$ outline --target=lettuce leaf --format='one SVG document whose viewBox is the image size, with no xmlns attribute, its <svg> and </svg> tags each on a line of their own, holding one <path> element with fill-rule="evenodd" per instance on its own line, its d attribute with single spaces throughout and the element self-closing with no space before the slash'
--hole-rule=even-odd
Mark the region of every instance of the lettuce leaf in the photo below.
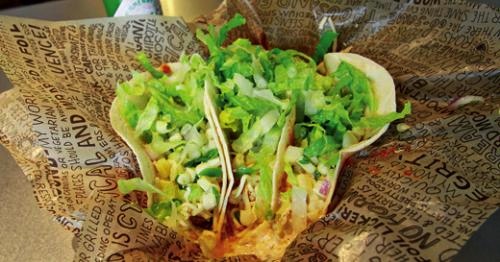
<svg viewBox="0 0 500 262">
<path fill-rule="evenodd" d="M 161 202 L 153 203 L 151 207 L 146 210 L 150 215 L 161 221 L 165 219 L 167 217 L 171 215 L 172 211 L 172 205 L 173 205 L 172 201 L 165 201 Z"/>
<path fill-rule="evenodd" d="M 260 98 L 254 98 L 246 96 L 239 96 L 235 95 L 227 97 L 229 102 L 228 106 L 233 107 L 238 107 L 251 114 L 258 116 L 262 116 L 266 113 L 272 110 L 278 108 L 274 105 L 265 100 Z"/>
<path fill-rule="evenodd" d="M 271 203 L 272 191 L 272 169 L 268 166 L 260 169 L 260 180 L 258 189 L 256 195 L 257 193 L 257 199 L 261 199 L 264 209 L 269 209 Z"/>
<path fill-rule="evenodd" d="M 145 69 L 155 78 L 161 78 L 167 75 L 164 74 L 164 73 L 156 69 L 151 63 L 147 57 L 146 54 L 141 52 L 137 54 L 136 58 L 138 61 L 143 67 Z"/>
<path fill-rule="evenodd" d="M 246 20 L 241 14 L 237 13 L 236 13 L 234 17 L 232 18 L 220 28 L 216 43 L 218 46 L 222 46 L 222 45 L 226 39 L 229 31 L 240 26 L 246 24 Z"/>
<path fill-rule="evenodd" d="M 120 192 L 124 194 L 128 194 L 133 191 L 142 191 L 150 193 L 157 193 L 161 195 L 165 195 L 165 193 L 151 184 L 147 182 L 140 178 L 133 178 L 128 180 L 122 179 L 118 180 L 118 188 Z"/>
<path fill-rule="evenodd" d="M 320 39 L 316 47 L 315 52 L 312 57 L 316 62 L 317 63 L 321 62 L 322 61 L 324 56 L 330 49 L 331 48 L 334 41 L 337 37 L 338 35 L 337 33 L 330 30 L 326 31 L 325 31 L 321 34 Z"/>
<path fill-rule="evenodd" d="M 222 128 L 230 129 L 233 132 L 247 132 L 249 128 L 250 124 L 252 120 L 252 115 L 240 107 L 229 107 L 220 112 L 219 118 Z"/>
<path fill-rule="evenodd" d="M 218 34 L 213 25 L 208 25 L 208 33 L 206 34 L 200 29 L 197 30 L 196 33 L 197 38 L 205 44 L 209 50 L 211 56 L 217 56 L 219 52 L 219 49 L 222 45 L 226 39 L 229 31 L 246 23 L 246 19 L 238 13 L 220 28 Z"/>
<path fill-rule="evenodd" d="M 354 128 L 364 128 L 375 129 L 380 128 L 389 123 L 395 120 L 401 119 L 405 117 L 407 115 L 411 114 L 411 104 L 409 101 L 404 104 L 404 109 L 400 112 L 392 112 L 388 114 L 384 115 L 376 116 L 367 116 L 362 118 L 359 122 L 354 125 Z"/>
<path fill-rule="evenodd" d="M 350 95 L 351 97 L 350 103 L 347 105 L 353 119 L 358 120 L 363 115 L 366 107 L 373 112 L 376 110 L 376 104 L 370 81 L 364 73 L 347 62 L 342 61 L 333 75 L 337 80 L 335 87 L 335 94 L 341 96 L 345 96 Z"/>
<path fill-rule="evenodd" d="M 170 141 L 166 140 L 162 137 L 156 132 L 152 132 L 152 140 L 150 144 L 151 148 L 155 153 L 160 155 L 165 153 L 172 149 L 174 149 L 178 147 L 179 146 L 186 144 L 186 141 L 180 140 L 174 141 Z"/>
<path fill-rule="evenodd" d="M 265 114 L 262 118 L 258 119 L 248 131 L 241 134 L 242 135 L 232 142 L 232 148 L 238 153 L 243 153 L 251 149 L 257 139 L 272 129 L 272 128 L 277 122 L 280 115 L 277 110 L 272 110 Z"/>
<path fill-rule="evenodd" d="M 159 108 L 157 100 L 153 97 L 152 97 L 140 115 L 137 124 L 135 128 L 136 133 L 140 135 L 145 131 L 149 130 L 152 126 L 159 112 Z"/>
<path fill-rule="evenodd" d="M 209 25 L 208 28 L 208 33 L 204 33 L 201 29 L 197 29 L 196 33 L 196 37 L 203 43 L 207 46 L 208 49 L 211 56 L 217 56 L 219 51 L 219 47 L 217 44 L 217 38 L 218 38 L 215 33 L 215 29 L 213 25 Z"/>
</svg>

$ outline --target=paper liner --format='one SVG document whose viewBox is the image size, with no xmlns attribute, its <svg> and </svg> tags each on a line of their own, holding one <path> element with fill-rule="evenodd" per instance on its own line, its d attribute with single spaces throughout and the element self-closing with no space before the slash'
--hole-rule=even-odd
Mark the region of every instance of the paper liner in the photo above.
<svg viewBox="0 0 500 262">
<path fill-rule="evenodd" d="M 238 11 L 247 17 L 249 25 L 232 36 L 247 35 L 255 41 L 272 47 L 297 48 L 308 53 L 312 52 L 321 31 L 333 27 L 340 33 L 338 50 L 348 48 L 383 65 L 395 79 L 398 102 L 412 101 L 412 114 L 403 121 L 411 128 L 399 134 L 395 122 L 377 143 L 351 157 L 343 169 L 332 204 L 332 212 L 309 227 L 289 246 L 283 261 L 304 260 L 389 261 L 394 260 L 447 261 L 453 258 L 471 235 L 499 206 L 500 140 L 499 91 L 500 81 L 500 10 L 483 5 L 457 1 L 432 0 L 396 1 L 365 1 L 251 0 L 245 1 L 229 1 L 208 18 L 218 19 L 220 23 Z M 187 26 L 177 18 L 144 16 L 107 19 L 54 22 L 8 17 L 0 17 L 0 65 L 16 89 L 0 94 L 0 141 L 11 153 L 33 186 L 33 193 L 40 207 L 50 213 L 77 236 L 75 261 L 97 260 L 124 257 L 129 261 L 170 260 L 177 258 L 190 261 L 201 259 L 199 249 L 152 219 L 138 207 L 145 202 L 139 193 L 126 200 L 116 191 L 116 179 L 139 176 L 136 162 L 132 153 L 111 129 L 107 115 L 116 83 L 128 79 L 132 70 L 139 70 L 134 58 L 136 51 L 146 51 L 155 63 L 177 60 L 181 52 L 191 53 L 201 50 Z M 468 95 L 482 96 L 484 101 L 456 108 L 456 99 Z M 210 19 L 201 19 L 197 22 L 210 22 Z"/>
</svg>

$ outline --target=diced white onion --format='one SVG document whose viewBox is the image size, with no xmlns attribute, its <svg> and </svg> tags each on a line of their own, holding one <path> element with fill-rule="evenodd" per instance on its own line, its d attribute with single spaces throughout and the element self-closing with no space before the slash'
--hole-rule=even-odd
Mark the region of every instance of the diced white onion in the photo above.
<svg viewBox="0 0 500 262">
<path fill-rule="evenodd" d="M 183 139 L 180 133 L 177 132 L 173 134 L 169 137 L 169 141 L 182 141 Z"/>
<path fill-rule="evenodd" d="M 166 121 L 158 120 L 156 123 L 155 128 L 156 126 L 156 131 L 161 134 L 165 134 L 169 131 L 167 127 L 168 127 L 168 122 Z"/>
<path fill-rule="evenodd" d="M 299 161 L 303 158 L 303 148 L 300 147 L 288 146 L 285 153 L 285 157 L 284 158 L 286 162 L 291 163 L 295 163 Z"/>
<path fill-rule="evenodd" d="M 188 159 L 194 159 L 200 157 L 201 155 L 200 149 L 201 149 L 198 144 L 192 143 L 188 143 L 184 146 L 183 153 L 184 155 L 188 157 Z"/>
<path fill-rule="evenodd" d="M 318 166 L 318 172 L 321 172 L 319 173 L 325 176 L 328 175 L 329 171 L 330 171 L 328 167 L 325 164 L 321 163 Z"/>
<path fill-rule="evenodd" d="M 197 184 L 206 192 L 208 192 L 211 188 L 214 185 L 208 180 L 209 179 L 205 177 L 201 177 L 197 180 Z"/>
<path fill-rule="evenodd" d="M 304 164 L 300 163 L 299 164 L 307 173 L 312 174 L 313 174 L 316 169 L 314 165 L 311 163 Z"/>
<path fill-rule="evenodd" d="M 212 209 L 217 205 L 216 198 L 214 194 L 210 192 L 203 194 L 201 201 L 203 209 L 207 210 L 211 210 Z"/>
<path fill-rule="evenodd" d="M 180 184 L 185 186 L 191 183 L 192 181 L 192 179 L 190 175 L 185 173 L 181 173 L 177 178 L 177 182 Z"/>
</svg>

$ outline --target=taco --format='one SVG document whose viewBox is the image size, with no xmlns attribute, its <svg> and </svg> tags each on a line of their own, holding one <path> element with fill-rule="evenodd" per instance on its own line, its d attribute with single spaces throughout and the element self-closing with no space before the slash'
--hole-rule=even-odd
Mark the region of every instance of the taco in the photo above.
<svg viewBox="0 0 500 262">
<path fill-rule="evenodd" d="M 324 56 L 324 64 L 327 70 L 328 84 L 319 87 L 302 90 L 307 98 L 304 104 L 303 119 L 295 123 L 293 131 L 294 137 L 293 143 L 288 146 L 284 155 L 285 166 L 283 176 L 280 187 L 280 218 L 287 217 L 280 223 L 291 223 L 291 228 L 297 233 L 316 220 L 325 215 L 333 195 L 341 166 L 349 155 L 368 146 L 378 139 L 387 129 L 390 122 L 401 118 L 410 113 L 410 103 L 406 104 L 402 112 L 396 112 L 396 101 L 394 84 L 390 75 L 383 67 L 371 60 L 360 55 L 349 53 L 329 53 Z"/>
<path fill-rule="evenodd" d="M 227 168 L 221 144 L 214 127 L 214 123 L 211 119 L 211 106 L 205 98 L 204 79 L 209 71 L 202 57 L 196 54 L 189 56 L 182 56 L 179 62 L 164 64 L 158 69 L 153 67 L 143 53 L 137 57 L 148 73 L 134 73 L 130 81 L 119 84 L 116 91 L 117 96 L 112 105 L 110 112 L 111 124 L 115 130 L 131 148 L 138 161 L 142 177 L 118 181 L 119 190 L 125 194 L 135 190 L 147 192 L 147 211 L 156 219 L 192 240 L 199 242 L 205 254 L 210 254 L 220 237 L 221 228 L 225 213 L 224 199 L 227 191 Z"/>
<path fill-rule="evenodd" d="M 278 200 L 274 195 L 277 173 L 282 172 L 283 166 L 282 156 L 289 140 L 288 131 L 293 125 L 295 113 L 293 90 L 288 88 L 288 83 L 279 81 L 288 79 L 283 63 L 302 60 L 303 53 L 291 50 L 285 51 L 278 49 L 269 51 L 260 46 L 251 44 L 248 39 L 239 39 L 225 47 L 221 46 L 224 41 L 224 32 L 245 23 L 245 19 L 238 14 L 217 32 L 213 29 L 209 29 L 209 33 L 197 32 L 198 38 L 207 45 L 210 53 L 208 64 L 214 73 L 207 90 L 207 99 L 213 103 L 214 110 L 212 119 L 216 122 L 216 129 L 223 145 L 224 154 L 229 157 L 226 161 L 228 165 L 228 191 L 226 195 L 227 213 L 223 228 L 223 242 L 220 252 L 228 254 L 236 248 L 249 245 L 247 236 L 260 227 L 270 227 L 277 207 Z M 275 68 L 280 73 L 274 74 Z M 296 82 L 296 86 L 303 84 Z"/>
</svg>

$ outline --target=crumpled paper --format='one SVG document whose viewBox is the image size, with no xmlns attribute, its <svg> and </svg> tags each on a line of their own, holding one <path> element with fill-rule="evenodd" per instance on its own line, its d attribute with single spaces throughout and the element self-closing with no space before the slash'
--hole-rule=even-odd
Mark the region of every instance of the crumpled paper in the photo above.
<svg viewBox="0 0 500 262">
<path fill-rule="evenodd" d="M 473 233 L 499 207 L 500 140 L 499 91 L 500 81 L 500 11 L 487 6 L 459 1 L 428 0 L 414 1 L 326 1 L 262 0 L 258 1 L 229 1 L 208 17 L 198 19 L 195 28 L 209 22 L 221 23 L 236 12 L 242 13 L 249 23 L 242 30 L 232 33 L 232 37 L 245 36 L 268 47 L 295 48 L 311 54 L 321 31 L 333 28 L 341 34 L 336 48 L 364 55 L 383 65 L 392 75 L 396 84 L 398 102 L 412 101 L 412 115 L 404 119 L 404 125 L 395 123 L 377 143 L 351 157 L 343 168 L 332 204 L 332 211 L 307 229 L 289 246 L 283 260 L 336 261 L 450 261 Z M 75 260 L 81 261 L 113 259 L 137 261 L 158 260 L 203 260 L 197 246 L 155 221 L 140 208 L 145 199 L 140 194 L 124 199 L 116 189 L 116 180 L 140 175 L 133 154 L 111 129 L 107 113 L 114 94 L 114 85 L 129 78 L 132 70 L 140 70 L 134 58 L 136 52 L 144 51 L 157 63 L 176 60 L 182 52 L 200 52 L 200 47 L 183 20 L 167 17 L 144 16 L 62 22 L 53 22 L 7 17 L 0 19 L 0 66 L 16 88 L 0 95 L 0 141 L 11 153 L 33 186 L 33 193 L 40 207 L 50 212 L 63 225 L 74 232 L 77 238 Z M 467 98 L 477 102 L 467 104 Z"/>
</svg>

